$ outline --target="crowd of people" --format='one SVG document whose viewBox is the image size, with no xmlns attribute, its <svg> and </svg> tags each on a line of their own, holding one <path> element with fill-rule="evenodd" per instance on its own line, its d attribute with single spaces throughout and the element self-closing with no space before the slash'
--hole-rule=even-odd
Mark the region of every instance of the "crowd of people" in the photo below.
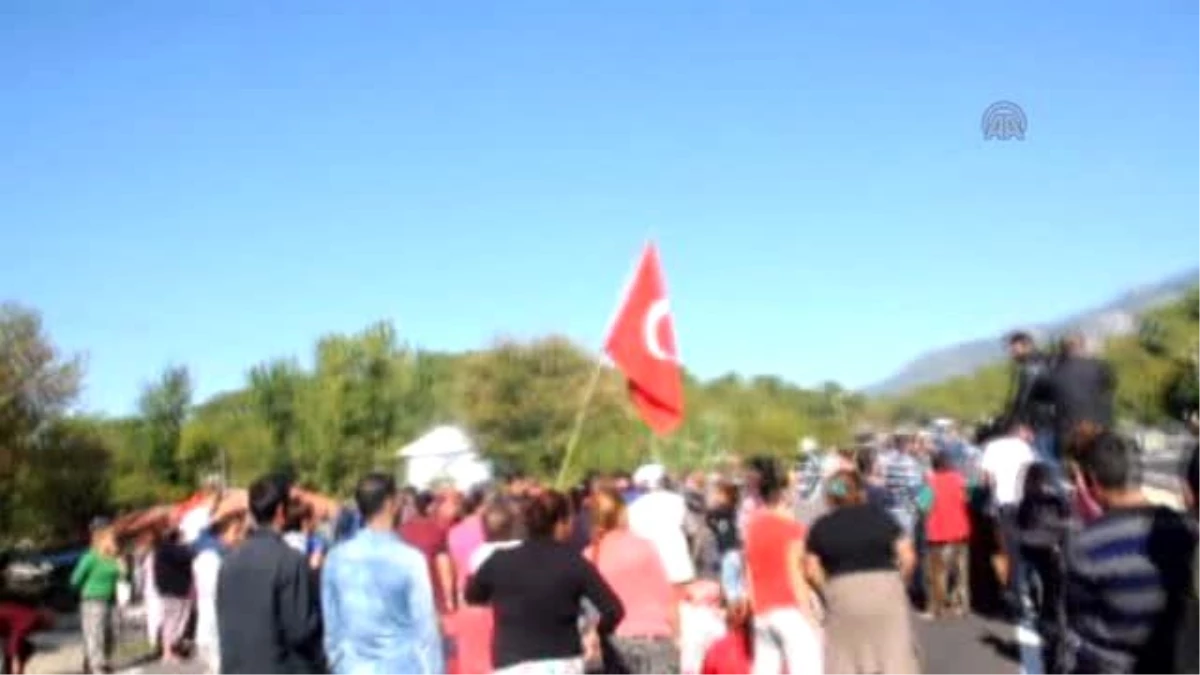
<svg viewBox="0 0 1200 675">
<path fill-rule="evenodd" d="M 343 507 L 317 510 L 283 474 L 263 477 L 249 488 L 243 507 L 191 514 L 133 542 L 133 556 L 124 555 L 113 527 L 97 523 L 91 548 L 71 575 L 79 595 L 88 669 L 110 670 L 112 614 L 121 579 L 131 579 L 147 609 L 147 633 L 169 663 L 194 653 L 212 673 L 482 673 L 917 673 L 923 668 L 914 621 L 953 621 L 972 611 L 995 609 L 1034 627 L 1042 640 L 1042 668 L 1049 673 L 1200 672 L 1197 662 L 1196 450 L 1190 452 L 1182 474 L 1183 511 L 1149 503 L 1141 487 L 1141 453 L 1134 441 L 1111 430 L 1112 373 L 1070 337 L 1055 360 L 1040 356 L 1025 333 L 1009 340 L 1018 375 L 1007 414 L 969 435 L 951 425 L 860 436 L 852 446 L 823 452 L 811 445 L 795 467 L 763 455 L 672 475 L 660 464 L 646 464 L 630 474 L 592 475 L 565 493 L 519 475 L 462 493 L 450 486 L 421 492 L 382 474 L 365 475 Z M 9 624 L 8 672 L 21 672 L 23 636 L 50 621 L 45 615 L 0 607 L 0 625 Z M 989 607 L 980 596 L 990 589 L 997 602 Z"/>
<path fill-rule="evenodd" d="M 1140 454 L 1132 441 L 1113 432 L 1085 427 L 1070 440 L 1065 470 L 1050 466 L 1035 450 L 1035 430 L 1023 421 L 1011 421 L 972 440 L 946 428 L 935 434 L 910 429 L 861 439 L 851 450 L 816 453 L 794 468 L 762 455 L 716 470 L 670 475 L 662 465 L 648 464 L 629 475 L 592 476 L 565 493 L 520 476 L 462 493 L 450 488 L 419 493 L 380 473 L 364 476 L 342 511 L 323 520 L 301 501 L 287 476 L 267 475 L 248 488 L 247 509 L 212 514 L 200 525 L 177 522 L 156 540 L 140 539 L 135 560 L 122 556 L 112 528 L 100 526 L 71 580 L 79 592 L 88 665 L 95 673 L 109 670 L 113 605 L 119 579 L 133 577 L 149 609 L 148 630 L 168 663 L 194 653 L 211 673 L 514 672 L 539 673 L 917 673 L 923 667 L 913 622 L 955 620 L 979 604 L 971 597 L 982 557 L 1012 619 L 1031 621 L 1042 638 L 1046 672 L 1196 672 L 1196 454 L 1192 452 L 1184 474 L 1186 511 L 1151 505 L 1140 490 Z M 1062 473 L 1074 479 L 1069 489 L 1054 477 Z"/>
</svg>

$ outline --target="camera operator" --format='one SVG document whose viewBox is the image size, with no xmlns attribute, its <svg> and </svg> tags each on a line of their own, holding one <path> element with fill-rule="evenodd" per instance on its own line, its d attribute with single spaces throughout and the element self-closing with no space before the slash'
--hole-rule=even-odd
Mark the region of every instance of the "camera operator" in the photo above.
<svg viewBox="0 0 1200 675">
<path fill-rule="evenodd" d="M 1050 382 L 1052 365 L 1047 355 L 1037 350 L 1033 337 L 1025 331 L 1014 331 L 1006 339 L 1010 356 L 1014 365 L 1015 375 L 1006 411 L 998 421 L 998 428 L 1011 429 L 1018 423 L 1028 425 L 1034 432 L 1034 448 L 1041 460 L 1050 464 L 1057 474 L 1061 475 L 1061 463 L 1054 446 L 1054 423 L 1055 413 Z"/>
</svg>

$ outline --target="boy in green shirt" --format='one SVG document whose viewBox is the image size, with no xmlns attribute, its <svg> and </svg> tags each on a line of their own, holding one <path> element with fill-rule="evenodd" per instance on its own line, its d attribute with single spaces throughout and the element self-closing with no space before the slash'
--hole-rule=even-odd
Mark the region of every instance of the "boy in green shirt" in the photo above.
<svg viewBox="0 0 1200 675">
<path fill-rule="evenodd" d="M 79 560 L 71 576 L 71 586 L 80 593 L 81 624 L 85 646 L 86 669 L 93 673 L 109 672 L 112 643 L 112 610 L 116 594 L 117 585 L 124 572 L 124 567 L 119 558 L 114 534 L 110 528 L 102 526 L 94 530 L 91 549 Z"/>
</svg>

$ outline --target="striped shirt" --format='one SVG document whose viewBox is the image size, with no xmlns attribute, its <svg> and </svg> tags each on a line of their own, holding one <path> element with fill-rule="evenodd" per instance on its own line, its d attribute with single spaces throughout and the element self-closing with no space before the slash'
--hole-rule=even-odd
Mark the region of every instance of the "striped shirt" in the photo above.
<svg viewBox="0 0 1200 675">
<path fill-rule="evenodd" d="M 1183 591 L 1189 583 L 1189 568 L 1196 542 L 1195 534 L 1180 514 L 1164 507 L 1146 506 L 1111 510 L 1079 532 L 1067 548 L 1067 664 L 1069 672 L 1108 673 L 1170 672 L 1174 629 L 1181 617 Z"/>
<path fill-rule="evenodd" d="M 884 476 L 884 486 L 889 496 L 888 508 L 895 515 L 908 517 L 916 511 L 916 498 L 924 482 L 924 468 L 921 462 L 911 454 L 891 449 L 881 458 Z"/>
</svg>

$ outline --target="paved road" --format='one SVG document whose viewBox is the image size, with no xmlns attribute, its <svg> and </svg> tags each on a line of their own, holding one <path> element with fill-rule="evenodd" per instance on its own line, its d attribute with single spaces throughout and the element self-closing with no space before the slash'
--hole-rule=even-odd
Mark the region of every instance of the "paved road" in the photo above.
<svg viewBox="0 0 1200 675">
<path fill-rule="evenodd" d="M 960 619 L 949 619 L 936 622 L 917 619 L 916 629 L 922 652 L 923 672 L 937 675 L 959 673 L 1020 673 L 1021 651 L 1017 641 L 1017 632 L 1012 625 L 971 615 Z"/>
<path fill-rule="evenodd" d="M 1011 625 L 974 616 L 958 619 L 948 619 L 936 622 L 915 619 L 915 627 L 920 645 L 924 673 L 935 675 L 968 673 L 996 673 L 1015 674 L 1020 672 L 1020 651 L 1017 641 L 1017 633 Z M 122 672 L 131 675 L 142 675 L 146 673 L 161 673 L 165 675 L 201 675 L 204 671 L 197 663 L 191 663 L 170 667 L 154 661 Z"/>
</svg>

